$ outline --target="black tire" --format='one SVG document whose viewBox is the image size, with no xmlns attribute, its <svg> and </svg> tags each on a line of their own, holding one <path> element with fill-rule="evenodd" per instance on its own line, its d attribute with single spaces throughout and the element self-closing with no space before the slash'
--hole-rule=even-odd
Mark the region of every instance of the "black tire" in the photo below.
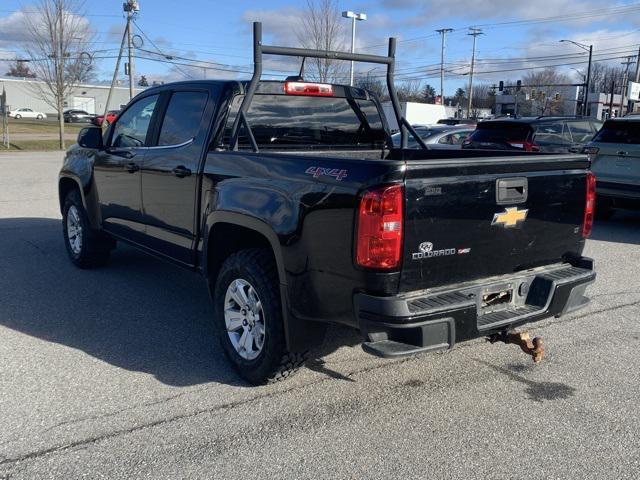
<svg viewBox="0 0 640 480">
<path fill-rule="evenodd" d="M 226 356 L 242 378 L 255 385 L 273 383 L 289 377 L 303 365 L 306 359 L 306 354 L 287 351 L 282 312 L 277 269 L 270 250 L 255 248 L 240 251 L 229 256 L 223 264 L 212 289 L 214 305 L 216 331 Z M 224 313 L 226 293 L 231 284 L 240 278 L 251 284 L 260 300 L 264 314 L 264 342 L 261 350 L 256 358 L 250 360 L 242 357 L 234 347 L 227 330 Z"/>
<path fill-rule="evenodd" d="M 21 119 L 23 117 L 19 114 L 18 114 L 13 117 L 17 120 Z"/>
<path fill-rule="evenodd" d="M 38 120 L 42 120 L 43 118 L 43 116 L 41 115 L 37 115 L 36 119 Z"/>
<path fill-rule="evenodd" d="M 83 205 L 80 193 L 76 190 L 70 192 L 65 199 L 63 207 L 63 234 L 66 249 L 71 260 L 77 267 L 86 269 L 104 266 L 109 260 L 110 252 L 115 245 L 114 241 L 107 237 L 102 233 L 91 228 L 87 213 Z M 73 246 L 69 238 L 69 222 L 68 220 L 70 213 L 81 228 L 81 237 L 76 250 Z"/>
</svg>

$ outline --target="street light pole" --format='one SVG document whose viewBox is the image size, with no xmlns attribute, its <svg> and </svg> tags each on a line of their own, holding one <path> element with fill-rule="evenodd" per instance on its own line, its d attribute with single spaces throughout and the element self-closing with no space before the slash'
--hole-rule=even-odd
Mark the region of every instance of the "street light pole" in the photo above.
<svg viewBox="0 0 640 480">
<path fill-rule="evenodd" d="M 352 21 L 352 30 L 351 49 L 351 53 L 355 53 L 356 27 L 356 21 L 363 21 L 367 19 L 366 13 L 356 13 L 352 11 L 342 11 L 342 17 L 346 18 L 350 18 Z M 355 62 L 351 60 L 350 73 L 350 86 L 354 86 L 354 70 Z"/>
<path fill-rule="evenodd" d="M 583 116 L 586 116 L 588 111 L 588 99 L 589 91 L 591 76 L 592 63 L 593 53 L 593 45 L 587 45 L 571 40 L 563 39 L 559 41 L 562 43 L 571 43 L 588 52 L 589 52 L 588 66 L 586 80 L 584 85 L 583 100 Z"/>
</svg>

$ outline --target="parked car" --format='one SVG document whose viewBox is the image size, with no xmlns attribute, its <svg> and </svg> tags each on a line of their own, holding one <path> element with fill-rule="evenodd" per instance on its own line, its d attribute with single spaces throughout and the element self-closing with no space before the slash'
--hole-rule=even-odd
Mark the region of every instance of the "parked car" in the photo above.
<svg viewBox="0 0 640 480">
<path fill-rule="evenodd" d="M 463 149 L 520 150 L 553 153 L 580 153 L 586 144 L 591 140 L 603 123 L 594 119 L 574 117 L 523 117 L 525 118 L 504 119 L 484 121 L 479 123 L 476 129 L 462 145 Z"/>
<path fill-rule="evenodd" d="M 460 149 L 463 141 L 474 131 L 475 126 L 460 126 L 435 125 L 431 126 L 414 126 L 415 130 L 423 141 L 432 149 Z M 416 140 L 411 137 L 408 142 L 408 148 L 421 148 Z M 397 133 L 392 136 L 394 146 L 400 147 L 400 133 Z"/>
<path fill-rule="evenodd" d="M 598 196 L 597 211 L 599 217 L 606 218 L 612 216 L 614 207 L 639 209 L 640 205 L 640 116 L 628 116 L 622 118 L 607 120 L 591 142 L 586 145 L 585 152 L 589 154 L 592 160 L 592 169 L 597 179 L 597 192 Z"/>
<path fill-rule="evenodd" d="M 100 128 L 84 128 L 64 159 L 58 185 L 64 241 L 70 260 L 81 269 L 104 265 L 119 241 L 202 274 L 208 281 L 214 309 L 212 320 L 227 358 L 247 381 L 258 384 L 286 378 L 305 361 L 305 352 L 322 341 L 327 323 L 341 323 L 358 329 L 364 337 L 363 349 L 379 357 L 398 357 L 451 348 L 455 343 L 486 336 L 507 342 L 518 337 L 520 346 L 539 361 L 542 354 L 540 341 L 511 333 L 514 327 L 570 312 L 586 306 L 585 288 L 596 279 L 592 260 L 581 256 L 592 225 L 595 183 L 586 156 L 510 154 L 505 163 L 503 153 L 393 149 L 381 105 L 373 93 L 349 86 L 289 81 L 260 81 L 261 52 L 324 59 L 326 51 L 280 48 L 262 44 L 260 24 L 254 24 L 255 73 L 250 83 L 233 80 L 179 82 L 145 89 L 128 104 L 104 137 Z M 393 83 L 394 58 L 332 52 L 332 58 L 387 64 L 388 89 L 399 125 L 406 125 Z"/>
<path fill-rule="evenodd" d="M 35 111 L 29 108 L 18 108 L 20 109 L 13 110 L 8 113 L 9 117 L 16 119 L 27 118 L 31 118 L 41 120 L 47 118 L 47 116 L 44 112 Z"/>
<path fill-rule="evenodd" d="M 446 119 L 441 119 L 437 121 L 437 124 L 442 125 L 448 125 L 452 126 L 459 125 L 472 125 L 475 127 L 477 123 L 477 120 L 471 119 L 462 119 L 452 118 L 448 118 Z"/>
<path fill-rule="evenodd" d="M 120 112 L 120 110 L 110 110 L 104 115 L 98 115 L 94 117 L 91 121 L 91 123 L 97 126 L 102 126 L 103 122 L 106 121 L 106 125 L 110 125 L 115 119 Z"/>
<path fill-rule="evenodd" d="M 64 122 L 69 123 L 90 123 L 93 119 L 96 116 L 83 110 L 74 109 L 70 109 L 63 112 Z"/>
</svg>

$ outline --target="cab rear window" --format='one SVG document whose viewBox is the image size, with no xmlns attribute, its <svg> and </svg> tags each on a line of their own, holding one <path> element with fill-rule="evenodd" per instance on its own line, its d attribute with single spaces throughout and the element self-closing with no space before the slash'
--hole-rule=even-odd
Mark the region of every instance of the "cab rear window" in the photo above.
<svg viewBox="0 0 640 480">
<path fill-rule="evenodd" d="M 616 120 L 608 120 L 596 135 L 593 140 L 594 142 L 607 143 L 640 144 L 640 121 Z"/>
<path fill-rule="evenodd" d="M 387 136 L 377 105 L 371 100 L 354 99 L 350 102 L 346 98 L 332 97 L 317 97 L 259 94 L 254 97 L 247 115 L 254 136 L 259 147 L 284 149 L 289 148 L 347 148 L 352 147 L 378 149 L 384 147 Z M 229 145 L 231 129 L 242 99 L 239 95 L 234 100 L 226 125 L 224 144 Z M 246 130 L 242 126 L 239 137 L 239 148 L 250 148 L 250 143 Z"/>
</svg>

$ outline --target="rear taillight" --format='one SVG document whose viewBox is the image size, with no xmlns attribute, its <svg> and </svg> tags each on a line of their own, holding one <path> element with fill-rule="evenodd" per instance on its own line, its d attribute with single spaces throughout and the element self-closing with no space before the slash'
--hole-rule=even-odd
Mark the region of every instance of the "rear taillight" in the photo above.
<svg viewBox="0 0 640 480">
<path fill-rule="evenodd" d="M 582 228 L 582 237 L 585 238 L 589 237 L 592 231 L 596 204 L 596 178 L 594 174 L 588 171 L 586 181 L 586 192 L 584 216 Z"/>
<path fill-rule="evenodd" d="M 361 199 L 358 218 L 356 248 L 356 263 L 361 267 L 386 270 L 397 268 L 400 263 L 403 233 L 403 214 L 404 192 L 402 185 L 395 185 L 381 187 L 365 192 Z"/>
<path fill-rule="evenodd" d="M 506 143 L 512 147 L 515 148 L 521 149 L 528 152 L 539 152 L 541 148 L 537 145 L 533 143 L 526 141 L 507 141 Z"/>
<path fill-rule="evenodd" d="M 285 93 L 289 95 L 310 96 L 333 97 L 333 87 L 329 84 L 298 82 L 286 82 L 284 87 Z"/>
</svg>

